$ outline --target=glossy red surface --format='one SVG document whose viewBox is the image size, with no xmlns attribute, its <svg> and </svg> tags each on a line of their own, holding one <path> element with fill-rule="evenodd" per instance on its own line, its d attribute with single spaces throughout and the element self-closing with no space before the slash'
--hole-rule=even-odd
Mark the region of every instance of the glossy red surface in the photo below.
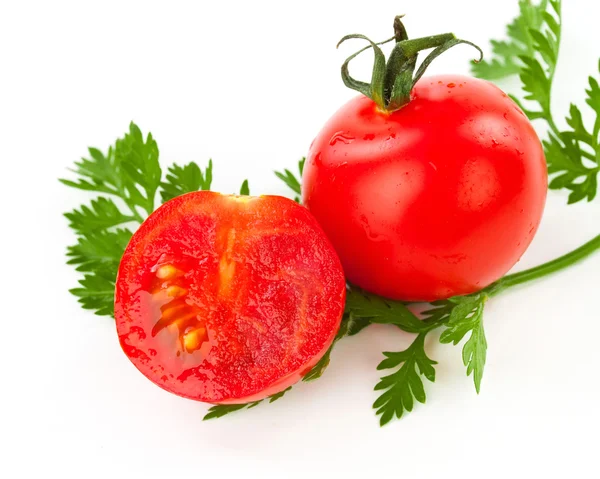
<svg viewBox="0 0 600 479">
<path fill-rule="evenodd" d="M 392 114 L 381 113 L 371 100 L 361 96 L 349 101 L 329 120 L 311 145 L 303 176 L 303 202 L 315 216 L 336 248 L 349 281 L 370 291 L 390 298 L 406 300 L 433 300 L 477 291 L 504 275 L 519 259 L 531 242 L 541 220 L 547 189 L 547 171 L 541 144 L 531 124 L 516 104 L 494 85 L 486 81 L 453 75 L 424 78 L 415 86 L 412 102 Z"/>
<path fill-rule="evenodd" d="M 168 202 L 151 215 L 134 235 L 121 261 L 116 287 L 115 312 L 117 330 L 123 350 L 138 369 L 162 388 L 187 398 L 214 403 L 235 403 L 261 399 L 284 389 L 298 380 L 321 358 L 331 344 L 339 327 L 344 307 L 345 283 L 340 262 L 329 241 L 308 210 L 286 198 L 226 196 L 210 192 L 198 192 L 184 195 Z"/>
</svg>

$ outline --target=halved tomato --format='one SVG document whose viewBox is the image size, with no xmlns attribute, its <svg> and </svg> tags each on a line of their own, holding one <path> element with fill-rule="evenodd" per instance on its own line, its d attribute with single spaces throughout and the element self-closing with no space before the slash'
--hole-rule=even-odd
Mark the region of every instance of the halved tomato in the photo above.
<svg viewBox="0 0 600 479">
<path fill-rule="evenodd" d="M 117 330 L 123 350 L 136 367 L 157 385 L 180 396 L 212 403 L 240 403 L 258 400 L 287 388 L 315 365 L 331 345 L 340 324 L 345 300 L 345 282 L 340 261 L 320 227 L 307 209 L 285 198 L 272 196 L 253 197 L 221 195 L 217 193 L 203 191 L 184 195 L 167 202 L 149 217 L 134 235 L 121 261 L 116 287 L 115 312 Z"/>
</svg>

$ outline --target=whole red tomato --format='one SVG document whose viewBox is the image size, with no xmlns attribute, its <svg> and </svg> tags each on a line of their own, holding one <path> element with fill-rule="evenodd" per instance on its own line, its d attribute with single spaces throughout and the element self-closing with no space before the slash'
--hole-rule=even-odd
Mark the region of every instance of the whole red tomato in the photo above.
<svg viewBox="0 0 600 479">
<path fill-rule="evenodd" d="M 547 191 L 547 170 L 541 144 L 531 124 L 517 105 L 498 88 L 487 81 L 454 75 L 422 78 L 413 89 L 410 102 L 395 112 L 382 112 L 372 99 L 362 96 L 349 101 L 326 124 L 311 145 L 303 175 L 303 201 L 320 223 L 339 254 L 348 280 L 369 291 L 394 299 L 428 301 L 475 292 L 495 281 L 512 268 L 530 244 L 541 219 Z"/>
</svg>

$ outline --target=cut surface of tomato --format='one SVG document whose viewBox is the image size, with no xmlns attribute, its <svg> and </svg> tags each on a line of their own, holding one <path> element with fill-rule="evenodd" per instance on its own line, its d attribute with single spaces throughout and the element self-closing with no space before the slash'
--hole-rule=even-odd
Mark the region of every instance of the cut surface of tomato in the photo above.
<svg viewBox="0 0 600 479">
<path fill-rule="evenodd" d="M 298 380 L 315 365 L 331 345 L 339 327 L 344 308 L 345 282 L 339 259 L 317 222 L 305 208 L 285 198 L 273 196 L 255 197 L 229 196 L 203 191 L 184 195 L 167 202 L 149 217 L 134 235 L 122 259 L 116 285 L 115 316 L 118 335 L 124 352 L 140 371 L 159 386 L 180 396 L 212 403 L 240 403 L 258 400 L 283 390 Z"/>
</svg>

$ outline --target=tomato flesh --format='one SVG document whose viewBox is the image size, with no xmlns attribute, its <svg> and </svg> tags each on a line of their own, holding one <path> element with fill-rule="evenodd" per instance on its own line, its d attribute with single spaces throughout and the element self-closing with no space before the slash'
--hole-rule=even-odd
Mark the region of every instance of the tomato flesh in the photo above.
<svg viewBox="0 0 600 479">
<path fill-rule="evenodd" d="M 412 101 L 392 114 L 382 113 L 370 98 L 358 97 L 347 103 L 328 121 L 311 146 L 306 162 L 302 184 L 303 202 L 317 218 L 340 256 L 348 281 L 380 295 L 394 299 L 430 301 L 478 291 L 504 275 L 519 259 L 532 240 L 540 222 L 547 192 L 547 171 L 542 146 L 531 124 L 515 103 L 493 84 L 473 78 L 456 76 L 440 76 L 421 79 L 412 93 Z"/>
<path fill-rule="evenodd" d="M 192 399 L 214 403 L 240 403 L 258 400 L 287 388 L 315 365 L 331 345 L 340 324 L 345 300 L 345 281 L 339 259 L 325 235 L 308 210 L 290 200 L 279 197 L 248 197 L 226 196 L 210 192 L 195 192 L 173 199 L 151 215 L 134 235 L 121 261 L 116 288 L 115 315 L 118 334 L 123 350 L 138 369 L 154 382 L 168 391 Z"/>
</svg>

